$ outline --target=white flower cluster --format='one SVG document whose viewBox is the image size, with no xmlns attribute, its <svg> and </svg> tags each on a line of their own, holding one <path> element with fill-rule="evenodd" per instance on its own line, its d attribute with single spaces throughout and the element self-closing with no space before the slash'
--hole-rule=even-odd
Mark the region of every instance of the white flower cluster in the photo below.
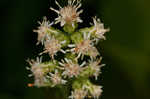
<svg viewBox="0 0 150 99">
<path fill-rule="evenodd" d="M 54 19 L 57 21 L 54 23 L 59 23 L 60 21 L 62 27 L 63 26 L 66 24 L 71 24 L 74 28 L 75 24 L 74 22 L 80 22 L 81 24 L 82 21 L 79 16 L 83 11 L 83 10 L 78 11 L 78 10 L 81 6 L 81 4 L 79 0 L 68 0 L 68 5 L 64 7 L 61 7 L 57 1 L 56 0 L 56 4 L 59 6 L 59 10 L 58 10 L 51 8 L 50 9 L 54 11 L 58 14 L 58 18 Z"/>
<path fill-rule="evenodd" d="M 100 68 L 105 65 L 100 63 L 102 59 L 99 53 L 99 52 L 95 46 L 100 39 L 105 39 L 105 38 L 104 34 L 109 31 L 108 29 L 104 29 L 104 24 L 100 22 L 100 19 L 94 18 L 93 19 L 93 23 L 94 23 L 91 27 L 81 28 L 83 29 L 78 29 L 78 23 L 79 23 L 83 22 L 79 16 L 83 11 L 84 10 L 79 10 L 81 6 L 81 0 L 68 0 L 68 4 L 67 5 L 63 7 L 56 1 L 56 3 L 59 7 L 59 11 L 53 8 L 49 8 L 54 11 L 59 15 L 56 19 L 55 17 L 55 22 L 50 23 L 47 19 L 48 18 L 44 17 L 43 22 L 39 22 L 40 25 L 37 30 L 33 31 L 38 33 L 37 44 L 41 44 L 40 43 L 44 46 L 44 50 L 38 55 L 44 55 L 42 54 L 46 53 L 50 56 L 51 60 L 47 62 L 42 62 L 42 58 L 37 58 L 37 60 L 36 61 L 32 60 L 28 60 L 29 63 L 31 67 L 26 69 L 28 69 L 33 73 L 28 76 L 33 76 L 35 80 L 33 84 L 29 84 L 30 88 L 32 86 L 43 87 L 50 86 L 48 87 L 62 86 L 67 84 L 70 79 L 74 81 L 70 82 L 72 83 L 72 89 L 71 96 L 69 96 L 69 98 L 76 99 L 83 99 L 88 97 L 99 98 L 99 96 L 101 96 L 102 91 L 102 87 L 97 85 L 94 85 L 89 79 L 89 77 L 93 77 L 97 80 L 100 73 L 101 73 L 101 69 Z M 63 31 L 58 29 L 56 29 L 51 25 L 59 23 L 60 21 L 60 26 L 63 27 Z M 60 62 L 60 58 L 62 58 L 61 60 Z"/>
</svg>

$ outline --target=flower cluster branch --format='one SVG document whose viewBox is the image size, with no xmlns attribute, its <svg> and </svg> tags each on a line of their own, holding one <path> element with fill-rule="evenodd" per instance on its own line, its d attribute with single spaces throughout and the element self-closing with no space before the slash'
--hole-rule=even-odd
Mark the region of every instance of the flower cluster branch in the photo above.
<svg viewBox="0 0 150 99">
<path fill-rule="evenodd" d="M 93 84 L 89 79 L 91 77 L 95 77 L 96 81 L 101 72 L 101 66 L 102 68 L 105 64 L 101 64 L 102 58 L 99 52 L 96 47 L 95 45 L 100 41 L 98 40 L 104 40 L 106 39 L 104 35 L 105 33 L 109 31 L 109 29 L 105 29 L 103 23 L 101 23 L 100 19 L 96 17 L 93 17 L 93 24 L 89 27 L 87 27 L 79 29 L 78 27 L 79 23 L 81 23 L 84 21 L 80 18 L 80 14 L 84 11 L 81 9 L 82 3 L 81 5 L 81 0 L 68 0 L 68 4 L 67 5 L 63 7 L 56 1 L 57 6 L 58 5 L 59 9 L 49 8 L 53 11 L 57 13 L 58 17 L 52 22 L 48 21 L 46 17 L 44 17 L 42 22 L 39 22 L 39 26 L 34 32 L 38 33 L 37 44 L 41 44 L 44 48 L 42 52 L 38 54 L 41 56 L 45 53 L 48 54 L 51 60 L 44 62 L 43 62 L 41 57 L 37 57 L 37 59 L 35 60 L 28 60 L 30 67 L 26 68 L 32 72 L 33 73 L 28 76 L 33 76 L 34 78 L 34 82 L 33 84 L 29 84 L 29 86 L 46 87 L 54 87 L 62 85 L 67 85 L 67 83 L 71 83 L 72 90 L 70 93 L 72 94 L 67 98 L 78 99 L 83 99 L 87 97 L 99 98 L 101 96 L 102 90 L 102 86 Z M 63 56 L 62 60 L 58 60 L 56 56 L 59 51 Z M 59 23 L 63 30 L 54 28 L 53 25 Z"/>
</svg>

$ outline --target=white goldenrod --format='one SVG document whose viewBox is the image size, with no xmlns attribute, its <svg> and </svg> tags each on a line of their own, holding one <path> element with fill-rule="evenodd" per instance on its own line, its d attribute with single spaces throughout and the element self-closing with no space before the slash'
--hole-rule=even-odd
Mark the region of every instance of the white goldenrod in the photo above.
<svg viewBox="0 0 150 99">
<path fill-rule="evenodd" d="M 62 74 L 63 75 L 69 77 L 69 78 L 76 77 L 79 75 L 82 70 L 82 66 L 86 63 L 84 62 L 80 65 L 77 63 L 76 63 L 69 59 L 65 58 L 65 62 L 63 59 L 62 62 L 59 62 L 60 65 L 64 67 L 60 68 L 64 70 Z"/>
<path fill-rule="evenodd" d="M 97 78 L 101 72 L 101 67 L 105 66 L 105 64 L 102 64 L 100 65 L 102 58 L 95 60 L 90 60 L 89 65 L 90 69 L 93 73 L 93 75 L 97 81 Z"/>
<path fill-rule="evenodd" d="M 45 69 L 43 64 L 41 63 L 42 61 L 42 57 L 40 58 L 38 58 L 38 56 L 36 61 L 32 60 L 28 60 L 28 62 L 30 65 L 32 67 L 27 69 L 31 70 L 32 74 L 28 75 L 30 76 L 34 76 L 35 81 L 34 82 L 34 86 L 38 86 L 39 87 L 44 85 L 44 82 L 46 82 L 45 73 L 46 72 L 48 72 L 48 68 L 47 70 Z"/>
<path fill-rule="evenodd" d="M 42 59 L 43 58 L 38 58 L 38 56 L 36 61 L 34 60 L 28 60 L 26 61 L 30 64 L 31 68 L 26 68 L 30 70 L 31 70 L 31 71 L 36 78 L 41 77 L 45 74 L 44 73 L 41 65 Z M 29 76 L 30 76 L 30 75 L 29 74 Z"/>
<path fill-rule="evenodd" d="M 94 47 L 94 45 L 93 40 L 90 40 L 90 32 L 87 36 L 86 33 L 84 33 L 84 35 L 83 40 L 76 44 L 72 44 L 68 46 L 71 47 L 75 47 L 71 49 L 71 51 L 77 54 L 78 54 L 77 59 L 81 56 L 82 60 L 84 56 L 84 55 L 88 55 L 92 58 L 90 59 L 97 58 L 95 57 L 99 55 L 98 49 L 97 51 L 96 47 Z"/>
<path fill-rule="evenodd" d="M 38 55 L 42 55 L 43 53 L 47 53 L 52 58 L 48 61 L 44 62 L 42 62 L 42 58 L 37 58 L 37 60 L 28 60 L 28 61 L 31 66 L 30 68 L 27 68 L 33 73 L 28 76 L 33 76 L 34 78 L 34 83 L 32 84 L 28 84 L 29 87 L 35 86 L 40 87 L 50 87 L 63 88 L 63 86 L 67 87 L 67 89 L 71 87 L 71 94 L 68 98 L 75 99 L 79 99 L 92 98 L 92 97 L 97 99 L 101 96 L 102 90 L 102 86 L 99 86 L 92 83 L 89 78 L 94 76 L 96 80 L 101 72 L 101 67 L 105 65 L 101 63 L 102 58 L 99 58 L 100 54 L 95 45 L 96 45 L 98 40 L 104 39 L 105 41 L 105 36 L 104 34 L 109 31 L 109 29 L 105 29 L 103 23 L 101 23 L 100 19 L 99 19 L 95 17 L 93 19 L 93 23 L 94 23 L 91 27 L 87 27 L 79 29 L 78 28 L 78 23 L 81 23 L 82 21 L 79 15 L 84 11 L 80 10 L 82 3 L 81 5 L 81 0 L 68 0 L 67 5 L 63 7 L 56 1 L 55 1 L 59 8 L 58 10 L 53 8 L 49 8 L 54 11 L 58 14 L 58 16 L 55 20 L 55 24 L 60 23 L 60 25 L 62 29 L 57 29 L 56 27 L 52 27 L 53 23 L 49 22 L 45 16 L 42 22 L 37 22 L 41 25 L 33 32 L 38 32 L 37 44 L 42 43 L 43 46 L 44 44 L 44 51 Z M 68 91 L 65 91 L 65 94 L 67 94 Z M 62 52 L 63 53 L 58 53 L 58 52 Z M 56 56 L 55 58 L 53 57 Z M 88 56 L 86 57 L 83 56 Z"/>
<path fill-rule="evenodd" d="M 56 85 L 60 84 L 64 84 L 68 81 L 62 79 L 61 75 L 59 74 L 58 70 L 55 70 L 54 74 L 52 73 L 50 73 L 50 77 L 53 84 L 52 86 L 54 87 Z"/>
<path fill-rule="evenodd" d="M 82 21 L 79 16 L 83 11 L 83 10 L 78 11 L 78 10 L 81 6 L 80 0 L 68 0 L 68 5 L 64 7 L 61 7 L 57 1 L 56 0 L 56 4 L 59 6 L 59 10 L 53 9 L 55 8 L 49 8 L 54 11 L 58 14 L 58 16 L 55 20 L 57 21 L 55 22 L 56 24 L 60 22 L 61 26 L 64 26 L 66 24 L 72 25 L 74 28 L 75 24 L 76 23 L 80 22 L 81 24 Z"/>
<path fill-rule="evenodd" d="M 39 22 L 38 20 L 38 22 L 40 25 L 37 30 L 33 30 L 33 31 L 38 33 L 38 39 L 36 40 L 38 40 L 37 44 L 42 43 L 43 46 L 45 38 L 46 37 L 47 31 L 51 26 L 53 23 L 50 23 L 49 20 L 48 22 L 46 17 L 44 17 L 42 22 Z"/>
<path fill-rule="evenodd" d="M 75 89 L 75 90 L 71 92 L 71 96 L 69 96 L 69 98 L 74 99 L 84 99 L 86 97 L 87 93 L 88 92 L 82 89 Z"/>
<path fill-rule="evenodd" d="M 61 41 L 58 40 L 54 38 L 56 37 L 52 36 L 53 37 L 47 36 L 46 40 L 47 39 L 44 43 L 45 49 L 42 53 L 39 54 L 48 53 L 51 58 L 54 59 L 54 54 L 55 56 L 57 52 L 60 51 L 64 53 L 66 52 L 62 49 L 61 48 L 63 43 L 64 45 L 64 41 L 59 42 Z"/>
<path fill-rule="evenodd" d="M 100 20 L 101 19 L 99 19 L 95 17 L 93 19 L 94 26 L 92 30 L 91 29 L 90 33 L 93 33 L 95 37 L 94 39 L 97 41 L 100 39 L 104 39 L 105 40 L 106 39 L 104 35 L 105 33 L 109 31 L 109 29 L 105 29 L 104 26 L 103 22 L 102 24 Z"/>
<path fill-rule="evenodd" d="M 102 90 L 102 86 L 93 85 L 91 88 L 90 94 L 91 92 L 91 94 L 94 98 L 95 99 L 99 99 L 99 98 L 101 95 L 103 91 Z"/>
</svg>

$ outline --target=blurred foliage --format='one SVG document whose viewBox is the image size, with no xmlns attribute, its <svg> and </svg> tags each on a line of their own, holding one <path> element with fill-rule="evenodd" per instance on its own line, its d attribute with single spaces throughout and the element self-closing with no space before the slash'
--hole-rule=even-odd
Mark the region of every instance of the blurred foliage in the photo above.
<svg viewBox="0 0 150 99">
<path fill-rule="evenodd" d="M 103 68 L 103 72 L 99 79 L 100 80 L 94 83 L 102 83 L 104 91 L 101 99 L 149 99 L 150 97 L 149 92 L 150 94 L 150 43 L 150 28 L 149 30 L 150 22 L 150 0 L 83 0 L 83 7 L 85 14 L 82 15 L 82 19 L 88 20 L 92 22 L 91 16 L 92 17 L 96 15 L 99 16 L 106 26 L 112 30 L 106 34 L 107 40 L 99 43 L 98 49 L 103 57 L 103 63 L 108 64 Z M 48 89 L 28 88 L 26 83 L 30 83 L 32 80 L 27 77 L 28 73 L 24 66 L 29 66 L 25 61 L 29 56 L 33 56 L 33 59 L 42 49 L 35 45 L 37 34 L 31 31 L 37 27 L 37 21 L 41 20 L 43 16 L 50 16 L 48 17 L 51 21 L 57 15 L 48 9 L 51 6 L 56 7 L 54 0 L 0 0 L 0 6 L 3 11 L 1 14 L 1 50 L 1 67 L 0 72 L 1 76 L 0 99 L 54 99 L 55 96 L 59 96 L 55 92 L 56 89 Z M 85 24 L 81 24 L 87 26 L 88 22 Z M 61 0 L 57 0 L 61 2 Z"/>
</svg>

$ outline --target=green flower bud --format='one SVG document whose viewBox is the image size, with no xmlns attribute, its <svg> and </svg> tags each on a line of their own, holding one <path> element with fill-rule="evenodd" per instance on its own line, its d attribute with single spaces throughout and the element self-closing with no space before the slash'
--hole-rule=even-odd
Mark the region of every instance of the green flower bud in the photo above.
<svg viewBox="0 0 150 99">
<path fill-rule="evenodd" d="M 63 28 L 65 32 L 70 33 L 68 34 L 72 34 L 78 26 L 78 24 L 74 24 L 74 26 L 71 25 L 73 24 L 65 24 Z"/>
</svg>

